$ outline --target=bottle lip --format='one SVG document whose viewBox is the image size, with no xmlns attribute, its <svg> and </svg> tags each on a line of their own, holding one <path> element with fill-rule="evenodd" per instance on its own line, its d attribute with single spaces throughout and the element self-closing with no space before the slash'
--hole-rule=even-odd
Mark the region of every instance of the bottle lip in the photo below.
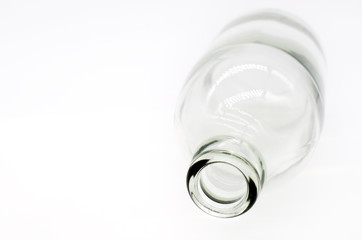
<svg viewBox="0 0 362 240">
<path fill-rule="evenodd" d="M 194 203 L 202 210 L 212 216 L 223 218 L 229 218 L 238 216 L 248 211 L 255 203 L 262 185 L 262 180 L 257 171 L 254 167 L 246 158 L 239 156 L 227 151 L 217 150 L 210 150 L 198 155 L 191 165 L 187 174 L 187 188 L 190 196 Z M 211 196 L 203 186 L 202 178 L 201 177 L 206 168 L 215 164 L 221 164 L 225 166 L 233 168 L 239 172 L 238 176 L 240 181 L 240 190 L 242 193 L 238 198 L 231 201 L 223 200 L 222 198 L 216 199 Z M 243 190 L 241 190 L 242 186 L 244 186 Z"/>
</svg>

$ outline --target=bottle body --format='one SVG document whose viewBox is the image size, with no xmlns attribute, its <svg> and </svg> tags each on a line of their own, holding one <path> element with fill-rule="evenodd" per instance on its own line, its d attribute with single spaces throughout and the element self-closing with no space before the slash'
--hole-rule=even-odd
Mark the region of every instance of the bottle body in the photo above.
<svg viewBox="0 0 362 240">
<path fill-rule="evenodd" d="M 319 45 L 311 34 L 295 20 L 277 13 L 257 13 L 237 20 L 226 28 L 216 40 L 210 51 L 194 68 L 184 88 L 176 115 L 176 123 L 191 159 L 191 164 L 187 179 L 190 196 L 200 208 L 212 215 L 222 217 L 233 217 L 247 211 L 253 205 L 264 182 L 286 171 L 306 158 L 314 146 L 320 132 L 323 118 L 322 76 L 323 58 Z"/>
</svg>

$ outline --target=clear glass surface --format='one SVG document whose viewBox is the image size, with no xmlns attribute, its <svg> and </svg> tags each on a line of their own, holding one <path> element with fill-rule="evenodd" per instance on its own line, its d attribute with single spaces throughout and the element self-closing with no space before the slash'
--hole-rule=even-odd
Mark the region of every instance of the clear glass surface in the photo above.
<svg viewBox="0 0 362 240">
<path fill-rule="evenodd" d="M 228 25 L 217 38 L 213 45 L 192 71 L 182 91 L 179 105 L 176 112 L 176 125 L 188 155 L 192 161 L 187 176 L 187 185 L 190 196 L 197 206 L 211 215 L 221 217 L 233 217 L 244 213 L 253 206 L 265 182 L 295 166 L 308 156 L 318 139 L 323 119 L 323 94 L 322 73 L 324 61 L 321 49 L 315 38 L 300 21 L 283 13 L 271 12 L 260 12 L 243 17 Z"/>
</svg>

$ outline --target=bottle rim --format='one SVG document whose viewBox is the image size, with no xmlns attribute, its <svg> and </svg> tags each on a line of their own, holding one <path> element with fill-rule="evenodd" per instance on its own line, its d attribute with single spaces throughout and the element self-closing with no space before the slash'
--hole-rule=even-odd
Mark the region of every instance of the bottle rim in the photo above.
<svg viewBox="0 0 362 240">
<path fill-rule="evenodd" d="M 223 218 L 229 218 L 238 216 L 248 211 L 255 203 L 262 185 L 262 180 L 257 171 L 253 166 L 246 158 L 239 156 L 227 151 L 217 150 L 210 150 L 201 154 L 194 160 L 189 169 L 187 175 L 187 188 L 190 196 L 194 203 L 202 210 L 212 216 Z M 226 192 L 224 188 L 220 195 L 214 196 L 209 191 L 208 187 L 204 185 L 211 184 L 203 182 L 203 175 L 205 175 L 206 169 L 216 165 L 225 167 L 238 173 L 236 178 L 237 182 L 236 189 L 230 190 Z M 232 193 L 231 190 L 238 193 L 235 198 L 230 199 L 225 195 Z"/>
</svg>

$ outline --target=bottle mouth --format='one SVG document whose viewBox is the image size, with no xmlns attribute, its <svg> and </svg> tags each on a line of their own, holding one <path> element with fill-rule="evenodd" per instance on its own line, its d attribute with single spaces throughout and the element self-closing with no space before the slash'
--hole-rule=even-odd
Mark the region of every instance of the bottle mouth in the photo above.
<svg viewBox="0 0 362 240">
<path fill-rule="evenodd" d="M 235 155 L 226 151 L 209 151 L 199 155 L 193 162 L 189 169 L 187 176 L 187 186 L 189 194 L 194 202 L 200 209 L 209 214 L 216 217 L 228 218 L 237 216 L 243 214 L 251 208 L 257 199 L 258 193 L 262 183 L 258 173 L 248 160 L 240 156 Z"/>
</svg>

